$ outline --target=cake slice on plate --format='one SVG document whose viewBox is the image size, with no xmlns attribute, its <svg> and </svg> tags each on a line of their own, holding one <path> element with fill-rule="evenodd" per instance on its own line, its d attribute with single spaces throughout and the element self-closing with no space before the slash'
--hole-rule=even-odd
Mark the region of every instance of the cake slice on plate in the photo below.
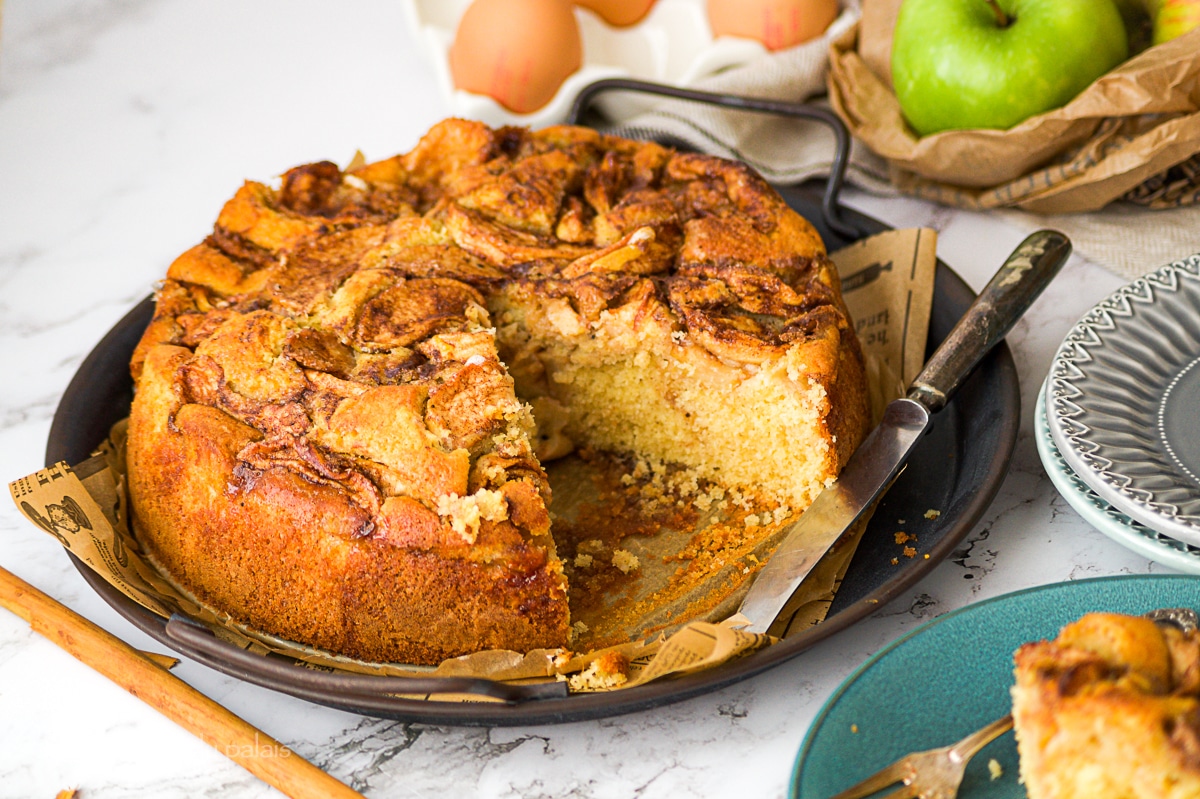
<svg viewBox="0 0 1200 799">
<path fill-rule="evenodd" d="M 1091 613 L 1064 627 L 1057 639 L 1026 644 L 1015 655 L 1016 683 L 1012 690 L 1014 724 L 1020 758 L 1020 775 L 1030 799 L 1193 799 L 1200 796 L 1200 634 L 1157 624 L 1147 618 L 1108 613 Z"/>
</svg>

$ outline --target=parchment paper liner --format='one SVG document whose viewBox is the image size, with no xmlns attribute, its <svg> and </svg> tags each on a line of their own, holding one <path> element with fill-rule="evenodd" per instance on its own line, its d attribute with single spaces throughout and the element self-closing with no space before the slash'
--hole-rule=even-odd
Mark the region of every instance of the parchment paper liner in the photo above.
<svg viewBox="0 0 1200 799">
<path fill-rule="evenodd" d="M 891 85 L 890 57 L 893 26 L 902 0 L 875 0 L 864 5 L 861 22 L 835 39 L 830 46 L 829 100 L 854 137 L 887 161 L 892 183 L 903 193 L 949 205 L 977 209 L 1013 207 L 1044 214 L 1094 211 L 1122 198 L 1155 209 L 1195 203 L 1200 197 L 1200 184 L 1188 180 L 1178 186 L 1182 175 L 1195 174 L 1195 163 L 1191 168 L 1173 169 L 1200 155 L 1200 28 L 1138 53 L 1095 81 L 1064 106 L 1031 117 L 1007 130 L 978 129 L 950 130 L 919 138 L 907 125 Z"/>
<path fill-rule="evenodd" d="M 788 517 L 765 524 L 755 546 L 743 547 L 737 560 L 713 571 L 686 591 L 675 591 L 622 631 L 625 643 L 583 652 L 554 649 L 527 652 L 485 651 L 448 660 L 435 667 L 361 662 L 252 630 L 198 601 L 156 567 L 130 530 L 125 493 L 122 422 L 92 457 L 74 467 L 61 463 L 10 483 L 13 501 L 29 520 L 54 536 L 79 559 L 127 597 L 165 619 L 176 611 L 209 627 L 219 637 L 251 652 L 285 654 L 311 667 L 394 676 L 468 676 L 500 680 L 563 679 L 572 674 L 572 691 L 621 689 L 668 676 L 704 670 L 770 645 L 779 638 L 740 632 L 734 614 L 752 578 L 786 531 Z M 884 232 L 832 254 L 843 280 L 845 296 L 866 356 L 873 411 L 877 420 L 885 404 L 901 393 L 923 363 L 936 262 L 936 234 L 927 228 Z M 805 581 L 771 631 L 781 637 L 823 621 L 866 525 L 866 518 L 828 553 Z M 654 587 L 677 567 L 659 568 L 663 558 L 695 531 L 683 530 L 623 540 L 622 546 L 635 552 L 643 565 L 638 580 L 655 583 L 638 595 L 656 597 Z M 590 663 L 616 652 L 628 663 L 626 680 L 618 685 L 601 685 L 578 676 Z M 489 701 L 479 696 L 437 695 L 443 701 Z M 749 507 L 732 515 L 733 522 L 739 523 L 760 508 Z"/>
</svg>

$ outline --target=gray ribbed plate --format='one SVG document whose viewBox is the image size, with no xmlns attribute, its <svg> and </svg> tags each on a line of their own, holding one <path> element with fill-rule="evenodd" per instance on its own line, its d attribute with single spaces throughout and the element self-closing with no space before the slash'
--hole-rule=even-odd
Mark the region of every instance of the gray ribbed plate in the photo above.
<svg viewBox="0 0 1200 799">
<path fill-rule="evenodd" d="M 1073 472 L 1055 445 L 1046 417 L 1044 385 L 1036 400 L 1034 432 L 1036 447 L 1046 472 L 1060 494 L 1079 515 L 1092 526 L 1121 545 L 1149 559 L 1185 573 L 1200 575 L 1200 548 L 1165 535 L 1132 519 L 1104 500 Z"/>
<path fill-rule="evenodd" d="M 1165 266 L 1117 290 L 1085 315 L 1068 334 L 1052 362 L 1046 385 L 1046 416 L 1055 445 L 1070 468 L 1103 499 L 1131 518 L 1163 534 L 1200 547 L 1200 254 Z"/>
</svg>

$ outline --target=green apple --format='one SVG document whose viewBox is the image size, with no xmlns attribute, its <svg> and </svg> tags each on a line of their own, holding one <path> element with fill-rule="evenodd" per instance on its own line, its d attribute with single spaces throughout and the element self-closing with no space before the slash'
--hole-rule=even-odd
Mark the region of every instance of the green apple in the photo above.
<svg viewBox="0 0 1200 799">
<path fill-rule="evenodd" d="M 1128 57 L 1128 46 L 1122 18 L 1113 0 L 903 0 L 893 32 L 892 68 L 893 84 L 902 110 L 911 127 L 922 136 L 949 129 L 982 128 L 1008 129 L 1027 118 L 1065 104 L 1095 80 Z"/>
<path fill-rule="evenodd" d="M 1200 26 L 1200 0 L 1157 0 L 1157 7 L 1154 13 L 1153 32 L 1153 43 L 1158 44 L 1169 40 Z"/>
</svg>

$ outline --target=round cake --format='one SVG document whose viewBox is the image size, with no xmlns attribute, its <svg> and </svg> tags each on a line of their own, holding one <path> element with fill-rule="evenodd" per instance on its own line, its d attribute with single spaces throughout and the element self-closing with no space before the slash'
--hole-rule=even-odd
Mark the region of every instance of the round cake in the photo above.
<svg viewBox="0 0 1200 799">
<path fill-rule="evenodd" d="M 131 361 L 136 386 L 126 446 L 134 529 L 149 554 L 183 588 L 245 626 L 363 660 L 429 664 L 477 650 L 561 647 L 568 641 L 567 589 L 547 508 L 551 489 L 542 463 L 584 447 L 677 465 L 719 485 L 747 487 L 789 513 L 802 511 L 836 476 L 865 433 L 869 415 L 862 357 L 833 266 L 816 231 L 746 165 L 563 125 L 538 131 L 451 120 L 438 124 L 408 153 L 370 164 L 315 163 L 290 169 L 275 187 L 249 181 L 225 204 L 208 239 L 175 259 L 156 294 L 156 312 Z"/>
</svg>

